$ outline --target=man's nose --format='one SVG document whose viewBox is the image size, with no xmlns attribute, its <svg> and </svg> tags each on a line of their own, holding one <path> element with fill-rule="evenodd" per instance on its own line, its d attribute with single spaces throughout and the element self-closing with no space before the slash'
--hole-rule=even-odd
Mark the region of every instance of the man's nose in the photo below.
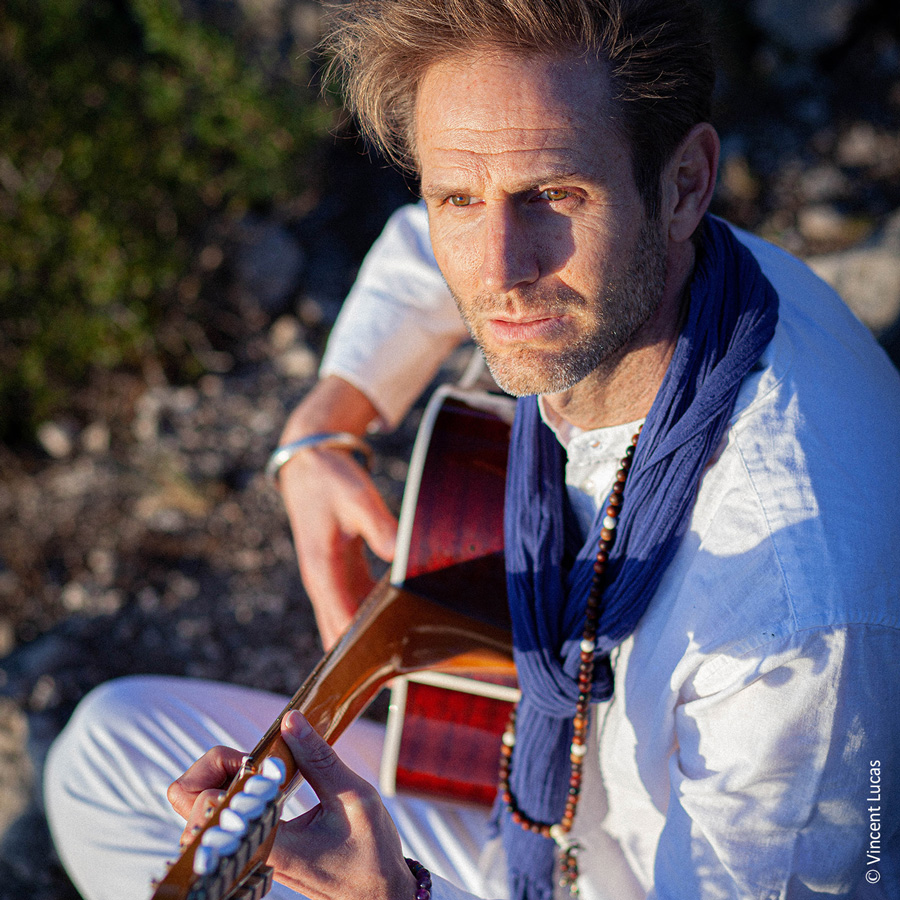
<svg viewBox="0 0 900 900">
<path fill-rule="evenodd" d="M 485 214 L 483 239 L 482 278 L 483 285 L 490 293 L 505 293 L 517 287 L 535 282 L 538 278 L 540 270 L 536 245 L 529 239 L 528 230 L 512 204 L 498 203 L 489 206 Z"/>
</svg>

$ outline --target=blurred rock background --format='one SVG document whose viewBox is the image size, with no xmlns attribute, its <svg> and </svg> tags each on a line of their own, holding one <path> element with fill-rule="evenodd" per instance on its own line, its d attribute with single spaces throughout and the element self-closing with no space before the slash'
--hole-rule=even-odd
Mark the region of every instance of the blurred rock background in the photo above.
<svg viewBox="0 0 900 900">
<path fill-rule="evenodd" d="M 38 783 L 45 751 L 81 695 L 102 680 L 136 671 L 219 678 L 293 694 L 320 651 L 278 499 L 259 474 L 288 410 L 311 385 L 325 340 L 361 259 L 390 211 L 413 196 L 402 177 L 368 156 L 335 106 L 320 102 L 313 47 L 321 29 L 322 7 L 313 0 L 9 0 L 0 10 L 0 519 L 0 898 L 77 899 L 55 858 L 42 815 Z M 835 286 L 898 362 L 900 349 L 900 11 L 895 0 L 707 0 L 718 25 L 721 62 L 717 119 L 723 138 L 723 160 L 715 211 L 804 257 Z M 377 438 L 376 478 L 394 506 L 398 505 L 417 413 L 397 433 Z"/>
</svg>

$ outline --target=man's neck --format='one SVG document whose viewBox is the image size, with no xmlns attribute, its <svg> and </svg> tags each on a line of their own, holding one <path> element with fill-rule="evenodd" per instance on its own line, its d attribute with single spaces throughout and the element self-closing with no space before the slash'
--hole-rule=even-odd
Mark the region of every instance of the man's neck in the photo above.
<svg viewBox="0 0 900 900">
<path fill-rule="evenodd" d="M 544 402 L 555 414 L 576 427 L 585 430 L 628 423 L 646 417 L 658 392 L 673 354 L 686 311 L 696 252 L 690 244 L 690 252 L 679 257 L 670 257 L 668 263 L 667 285 L 662 302 L 655 313 L 622 350 L 569 390 L 560 393 L 544 395 Z"/>
</svg>

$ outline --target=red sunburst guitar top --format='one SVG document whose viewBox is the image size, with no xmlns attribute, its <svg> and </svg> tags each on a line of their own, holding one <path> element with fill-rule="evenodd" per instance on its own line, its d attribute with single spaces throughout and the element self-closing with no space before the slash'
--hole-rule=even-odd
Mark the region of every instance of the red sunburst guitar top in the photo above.
<svg viewBox="0 0 900 900">
<path fill-rule="evenodd" d="M 332 744 L 389 680 L 424 670 L 437 670 L 444 674 L 483 677 L 510 687 L 514 677 L 502 556 L 503 542 L 502 512 L 511 410 L 509 399 L 445 388 L 438 391 L 426 410 L 415 446 L 401 512 L 397 555 L 389 578 L 381 582 L 366 599 L 352 625 L 326 655 L 259 742 L 202 829 L 184 849 L 153 889 L 152 900 L 257 900 L 269 890 L 272 872 L 265 863 L 273 842 L 282 805 L 300 783 L 300 776 L 280 733 L 280 720 L 289 709 L 299 709 L 328 742 Z M 435 765 L 437 780 L 454 781 L 454 752 Z M 491 782 L 496 774 L 497 742 L 493 741 Z M 465 799 L 485 800 L 473 794 Z"/>
</svg>

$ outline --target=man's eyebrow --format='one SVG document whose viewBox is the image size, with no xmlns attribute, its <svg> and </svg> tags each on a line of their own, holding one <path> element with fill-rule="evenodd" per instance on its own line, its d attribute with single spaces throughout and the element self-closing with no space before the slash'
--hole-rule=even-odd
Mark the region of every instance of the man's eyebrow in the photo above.
<svg viewBox="0 0 900 900">
<path fill-rule="evenodd" d="M 449 182 L 441 181 L 428 182 L 422 181 L 420 184 L 420 193 L 423 198 L 435 197 L 436 198 L 449 196 L 460 192 L 458 186 L 452 188 Z"/>
<path fill-rule="evenodd" d="M 518 188 L 517 192 L 524 192 L 541 189 L 550 184 L 574 180 L 587 180 L 587 176 L 583 173 L 570 167 L 555 167 L 551 166 L 538 173 L 538 177 L 531 177 Z"/>
<path fill-rule="evenodd" d="M 546 184 L 551 181 L 560 180 L 577 179 L 582 180 L 588 177 L 585 173 L 567 166 L 551 166 L 541 173 L 541 178 L 535 183 L 535 187 Z"/>
<path fill-rule="evenodd" d="M 542 189 L 550 184 L 572 180 L 579 181 L 595 181 L 597 176 L 589 176 L 582 172 L 567 166 L 549 167 L 541 172 L 538 178 L 530 177 L 514 189 L 513 193 L 519 194 Z M 423 180 L 420 184 L 420 192 L 423 198 L 436 197 L 444 197 L 459 193 L 468 193 L 458 184 L 443 179 L 427 182 Z"/>
</svg>

